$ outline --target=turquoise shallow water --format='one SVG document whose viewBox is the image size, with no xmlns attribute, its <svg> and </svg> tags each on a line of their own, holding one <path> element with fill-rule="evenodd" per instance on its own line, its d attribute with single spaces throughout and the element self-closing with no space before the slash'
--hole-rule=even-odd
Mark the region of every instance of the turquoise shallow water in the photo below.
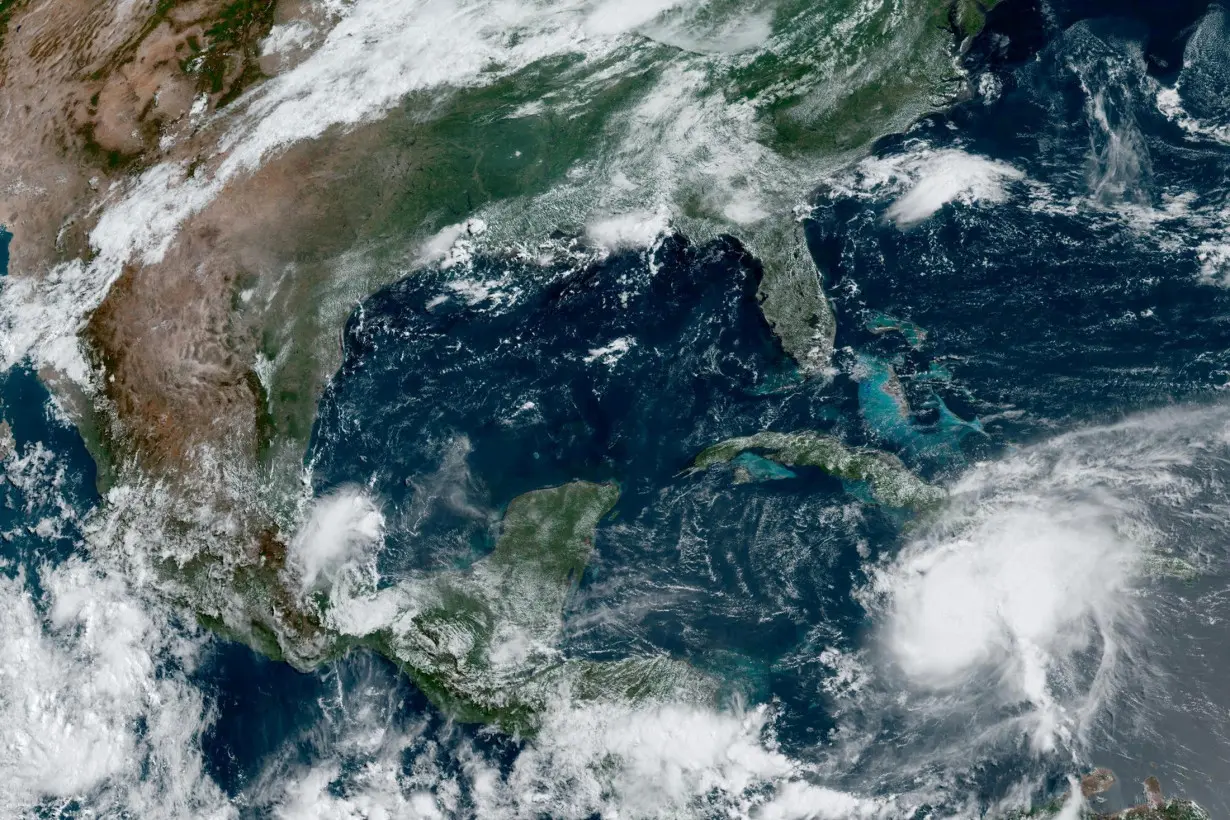
<svg viewBox="0 0 1230 820">
<path fill-rule="evenodd" d="M 1219 527 L 1225 470 L 1217 411 L 1230 370 L 1230 293 L 1207 268 L 1225 234 L 1230 145 L 1188 132 L 1157 107 L 1157 90 L 1180 84 L 1188 110 L 1215 124 L 1230 111 L 1202 77 L 1217 56 L 1189 55 L 1190 78 L 1180 72 L 1192 22 L 1220 26 L 1198 3 L 1160 13 L 1155 5 L 1069 4 L 1041 7 L 1008 0 L 967 57 L 978 95 L 880 143 L 860 179 L 821 187 L 804 227 L 839 321 L 833 375 L 803 381 L 760 316 L 755 292 L 763 271 L 734 236 L 698 244 L 681 235 L 574 268 L 493 256 L 411 277 L 367 299 L 345 329 L 345 360 L 322 401 L 309 457 L 316 493 L 358 484 L 379 500 L 389 528 L 374 567 L 385 580 L 466 565 L 490 551 L 500 514 L 517 494 L 575 479 L 618 482 L 622 497 L 595 533 L 595 555 L 565 613 L 563 653 L 603 660 L 660 652 L 684 659 L 723 681 L 725 714 L 770 703 L 775 715 L 762 737 L 813 782 L 867 798 L 904 795 L 883 817 L 976 816 L 1023 787 L 1042 797 L 1088 765 L 1111 764 L 1127 783 L 1151 773 L 1219 813 L 1228 813 L 1223 601 L 1230 576 Z M 1107 488 L 1123 493 L 1094 517 L 1133 522 L 1137 502 L 1150 510 L 1152 545 L 1200 565 L 1198 578 L 1141 581 L 1131 593 L 1147 603 L 1127 628 L 1081 611 L 1083 645 L 1049 644 L 1048 691 L 1070 713 L 1093 703 L 1084 730 L 1040 753 L 1021 727 L 1037 702 L 1002 697 L 992 665 L 929 689 L 894 655 L 873 580 L 916 544 L 973 541 L 962 520 L 923 521 L 877 505 L 864 486 L 745 453 L 729 468 L 685 474 L 698 451 L 730 436 L 808 429 L 895 454 L 926 478 L 952 488 L 974 483 L 961 504 L 1052 497 L 1095 506 Z M 306 675 L 178 623 L 195 636 L 196 662 L 160 659 L 159 671 L 202 695 L 198 735 L 188 741 L 220 802 L 241 816 L 272 816 L 309 777 L 322 778 L 300 811 L 346 803 L 356 816 L 376 817 L 384 776 L 399 796 L 426 794 L 457 817 L 479 815 L 486 787 L 543 797 L 503 806 L 509 816 L 589 816 L 564 798 L 583 789 L 562 760 L 531 770 L 531 759 L 555 740 L 512 739 L 448 723 L 388 662 L 359 651 Z M 88 454 L 30 371 L 16 370 L 0 381 L 0 398 L 21 458 L 47 451 L 39 482 L 4 482 L 2 569 L 52 619 L 39 570 L 83 558 L 82 525 L 98 501 Z M 1173 469 L 1205 494 L 1156 513 L 1138 476 L 1172 468 L 1151 444 L 1172 434 L 1154 431 L 1099 437 L 1093 446 L 1143 466 L 1091 469 L 1087 494 L 1058 467 L 1033 479 L 984 478 L 985 464 L 1024 465 L 1090 449 L 1076 439 L 1046 450 L 1057 436 L 1167 407 L 1183 413 L 1210 406 L 1208 421 L 1157 422 L 1209 456 Z M 974 156 L 1018 171 L 985 184 L 992 193 L 954 195 L 916 224 L 902 228 L 890 210 L 912 191 L 945 182 L 928 168 L 937 155 L 951 159 L 945 174 L 966 173 Z M 720 767 L 684 802 L 694 816 L 740 816 L 777 781 L 732 787 L 736 777 Z M 84 816 L 99 792 L 39 803 L 41 816 Z M 1027 543 L 1039 558 L 1013 565 L 1021 577 L 1043 562 L 1057 533 L 1035 542 L 1014 530 L 1000 548 Z M 1112 683 L 1094 693 L 1108 645 L 1134 639 Z M 1089 568 L 1077 560 L 1050 579 L 1077 598 L 1100 590 L 1058 583 L 1112 566 Z M 462 298 L 471 282 L 517 281 L 508 298 Z M 1080 530 L 1068 559 L 1096 546 L 1102 530 Z M 161 737 L 145 715 L 130 722 L 137 737 Z M 714 729 L 711 721 L 673 738 L 675 747 Z M 603 780 L 612 806 L 633 793 Z M 568 753 L 600 743 L 584 732 Z M 619 771 L 605 757 L 594 771 Z M 1038 589 L 1036 610 L 1052 605 Z"/>
<path fill-rule="evenodd" d="M 1067 771 L 1113 761 L 1127 780 L 1149 772 L 1138 763 L 1146 755 L 1169 782 L 1216 808 L 1218 771 L 1207 755 L 1221 729 L 1169 746 L 1154 722 L 1184 719 L 1138 708 L 1139 726 L 1093 719 L 1094 736 L 1038 758 L 1009 734 L 955 765 L 945 751 L 971 728 L 959 710 L 926 726 L 867 697 L 852 706 L 822 695 L 834 669 L 799 659 L 817 651 L 816 636 L 845 653 L 874 652 L 877 621 L 856 600 L 864 568 L 896 552 L 916 525 L 872 504 L 863 490 L 801 468 L 788 472 L 745 458 L 752 482 L 732 487 L 730 474 L 680 477 L 691 456 L 712 442 L 761 430 L 820 429 L 851 444 L 884 447 L 929 478 L 952 483 L 981 461 L 1000 459 L 1058 433 L 1160 407 L 1214 403 L 1225 380 L 1230 294 L 1202 278 L 1201 244 L 1217 241 L 1230 149 L 1212 140 L 1193 140 L 1157 109 L 1156 91 L 1177 80 L 1175 52 L 1183 27 L 1153 15 L 1075 22 L 1091 10 L 1070 7 L 1047 19 L 1021 7 L 999 16 L 970 59 L 985 94 L 881 143 L 869 165 L 901 169 L 891 183 L 824 189 L 805 228 L 838 313 L 837 376 L 800 383 L 778 375 L 791 366 L 758 318 L 753 295 L 757 271 L 729 239 L 699 247 L 673 239 L 651 254 L 621 254 L 581 271 L 552 271 L 510 304 L 449 299 L 451 272 L 404 282 L 370 300 L 347 332 L 347 358 L 323 405 L 313 450 L 321 488 L 363 481 L 395 506 L 407 502 L 441 470 L 453 443 L 465 440 L 467 471 L 460 485 L 470 502 L 493 513 L 519 492 L 573 478 L 619 481 L 623 493 L 612 520 L 599 528 L 597 555 L 570 614 L 567 651 L 606 658 L 656 647 L 721 673 L 721 658 L 744 658 L 749 696 L 781 703 L 776 735 L 793 756 L 822 760 L 831 783 L 861 794 L 908 791 L 918 777 L 942 784 L 954 805 L 972 795 L 989 806 L 1027 775 L 1058 786 Z M 392 531 L 381 571 L 429 567 L 476 548 L 486 525 L 442 505 L 410 532 Z M 1013 169 L 980 199 L 951 201 L 911 228 L 896 225 L 889 207 L 913 187 L 943 184 L 926 173 L 935 157 L 953 157 L 961 174 L 974 156 Z M 852 725 L 906 751 L 873 746 L 849 769 L 828 760 Z M 1079 690 L 1097 665 L 1096 655 L 1074 654 L 1064 672 Z M 972 725 L 990 728 L 1024 705 L 988 703 Z M 518 264 L 484 259 L 464 275 L 489 280 Z M 1191 590 L 1158 592 L 1170 614 L 1182 610 Z M 681 589 L 667 604 L 639 609 L 635 603 Z M 595 356 L 618 338 L 627 344 L 618 356 Z M 876 317 L 909 317 L 892 333 Z M 1140 694 L 1129 681 L 1123 704 Z"/>
</svg>

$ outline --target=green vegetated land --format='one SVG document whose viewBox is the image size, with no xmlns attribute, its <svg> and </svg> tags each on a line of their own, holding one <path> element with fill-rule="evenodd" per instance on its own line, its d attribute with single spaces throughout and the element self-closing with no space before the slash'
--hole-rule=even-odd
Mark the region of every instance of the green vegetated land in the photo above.
<svg viewBox="0 0 1230 820">
<path fill-rule="evenodd" d="M 408 579 L 370 596 L 335 601 L 326 590 L 312 590 L 300 596 L 285 556 L 274 555 L 258 569 L 242 568 L 231 582 L 243 609 L 208 612 L 201 617 L 205 624 L 268 655 L 306 669 L 356 647 L 374 650 L 398 664 L 437 707 L 458 721 L 493 724 L 510 733 L 533 734 L 547 706 L 565 695 L 575 703 L 635 703 L 673 699 L 712 702 L 718 683 L 684 661 L 660 654 L 608 662 L 568 658 L 557 649 L 566 597 L 584 573 L 592 552 L 595 528 L 619 498 L 616 485 L 577 482 L 522 494 L 509 503 L 492 553 L 467 568 Z M 369 630 L 355 630 L 338 609 L 370 606 L 391 607 L 392 616 Z M 215 585 L 209 581 L 202 590 L 208 598 Z M 198 610 L 210 608 L 199 599 L 191 602 Z M 208 572 L 198 571 L 197 580 L 207 581 Z"/>
<path fill-rule="evenodd" d="M 845 481 L 866 483 L 876 501 L 891 507 L 921 510 L 933 507 L 942 501 L 945 495 L 944 491 L 925 482 L 908 469 L 897 457 L 885 452 L 864 448 L 850 448 L 834 437 L 810 431 L 788 433 L 766 432 L 726 440 L 704 450 L 694 460 L 692 470 L 702 470 L 718 464 L 730 463 L 743 453 L 759 452 L 768 460 L 787 467 L 812 467 Z"/>
</svg>

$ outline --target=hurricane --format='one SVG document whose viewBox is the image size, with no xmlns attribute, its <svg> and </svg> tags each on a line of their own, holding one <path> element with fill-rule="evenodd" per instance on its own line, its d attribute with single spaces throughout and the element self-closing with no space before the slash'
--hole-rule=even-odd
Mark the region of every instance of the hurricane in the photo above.
<svg viewBox="0 0 1230 820">
<path fill-rule="evenodd" d="M 1077 0 L 576 0 L 105 0 L 0 1 L 0 814 L 5 817 L 402 818 L 738 818 L 814 820 L 1213 818 L 1230 815 L 1230 693 L 1225 691 L 1230 547 L 1230 14 L 1220 3 Z"/>
</svg>

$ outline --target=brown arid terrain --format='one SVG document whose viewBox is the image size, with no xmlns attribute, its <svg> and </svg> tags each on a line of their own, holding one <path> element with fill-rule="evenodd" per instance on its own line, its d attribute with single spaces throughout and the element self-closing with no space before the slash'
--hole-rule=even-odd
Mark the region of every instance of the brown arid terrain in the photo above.
<svg viewBox="0 0 1230 820">
<path fill-rule="evenodd" d="M 79 343 L 89 372 L 69 378 L 44 363 L 40 373 L 78 424 L 100 468 L 100 484 L 156 485 L 178 500 L 159 514 L 140 504 L 143 514 L 163 517 L 164 535 L 187 543 L 178 558 L 210 552 L 225 565 L 263 566 L 268 581 L 278 574 L 303 494 L 303 459 L 321 390 L 341 361 L 340 330 L 363 297 L 411 271 L 422 239 L 466 219 L 486 202 L 543 194 L 564 182 L 600 139 L 620 140 L 626 111 L 647 80 L 639 70 L 583 94 L 588 108 L 569 116 L 513 114 L 517 109 L 540 110 L 543 94 L 565 94 L 577 83 L 574 65 L 599 76 L 625 51 L 597 49 L 589 63 L 561 55 L 572 44 L 547 25 L 544 51 L 460 94 L 431 72 L 379 118 L 363 116 L 270 143 L 277 147 L 237 162 L 233 129 L 262 127 L 281 115 L 260 107 L 259 94 L 309 55 L 312 42 L 295 40 L 262 55 L 262 43 L 275 25 L 320 33 L 335 21 L 324 6 L 299 0 L 214 0 L 86 3 L 81 0 L 19 0 L 4 7 L 7 25 L 0 48 L 0 142 L 12 148 L 0 157 L 0 224 L 11 230 L 10 278 L 35 283 L 56 280 L 57 266 L 90 265 L 101 255 L 97 226 L 118 210 L 127 222 L 162 219 L 178 198 L 201 195 L 159 231 L 166 244 L 155 254 L 133 245 L 106 260 L 111 266 L 70 327 L 50 329 Z M 780 297 L 766 287 L 763 310 L 789 351 L 812 372 L 821 372 L 831 352 L 834 325 L 796 226 L 790 219 L 747 244 L 769 261 L 777 245 L 788 250 L 775 266 Z M 950 80 L 949 55 L 959 41 L 930 25 L 913 29 L 924 78 Z M 900 127 L 927 105 L 893 95 L 876 116 L 881 128 Z M 155 171 L 178 177 L 160 188 L 161 200 L 142 211 L 143 180 Z M 918 5 L 939 21 L 965 5 L 939 0 Z M 634 46 L 649 56 L 675 53 L 646 38 Z M 243 636 L 249 616 L 233 615 L 229 626 Z M 197 612 L 221 617 L 223 606 L 196 604 Z M 838 152 L 861 150 L 870 132 Z M 234 590 L 233 579 L 223 576 L 210 584 Z M 267 601 L 252 604 L 268 616 Z"/>
<path fill-rule="evenodd" d="M 10 266 L 15 277 L 42 277 L 56 262 L 89 255 L 87 237 L 101 197 L 115 181 L 176 151 L 191 150 L 193 122 L 233 99 L 243 88 L 261 78 L 257 48 L 278 13 L 274 0 L 226 2 L 79 2 L 75 0 L 19 1 L 10 9 L 0 57 L 0 94 L 6 115 L 0 122 L 0 138 L 7 149 L 0 158 L 0 178 L 6 181 L 0 204 L 0 221 L 13 231 Z M 170 423 L 166 411 L 175 407 L 173 394 L 162 395 L 172 369 L 162 356 L 163 379 L 149 382 L 151 389 L 138 398 L 117 403 L 122 415 L 157 420 L 155 430 Z M 199 277 L 195 287 L 180 291 L 180 308 L 196 311 L 207 329 L 211 303 L 225 296 L 226 281 L 207 284 Z M 113 342 L 98 337 L 98 354 L 108 358 Z M 200 349 L 203 363 L 217 352 L 188 341 Z"/>
<path fill-rule="evenodd" d="M 0 612 L 9 682 L 46 657 L 2 719 L 32 738 L 55 718 L 64 730 L 37 774 L 95 754 L 79 729 L 101 698 L 51 704 L 95 683 L 116 716 L 115 750 L 159 721 L 196 733 L 171 745 L 235 760 L 225 732 L 208 734 L 216 713 L 257 738 L 253 713 L 296 702 L 287 679 L 337 681 L 339 723 L 380 738 L 399 774 L 387 816 L 409 815 L 408 795 L 444 793 L 443 776 L 406 780 L 410 742 L 445 761 L 458 722 L 487 725 L 459 750 L 476 787 L 509 786 L 508 816 L 569 816 L 551 790 L 592 792 L 575 816 L 708 815 L 808 817 L 894 817 L 984 804 L 1004 789 L 1003 817 L 1208 819 L 1197 804 L 1164 795 L 1159 778 L 1124 785 L 1106 768 L 1054 781 L 1122 703 L 1153 697 L 1151 651 L 1134 594 L 1198 569 L 1164 548 L 1191 494 L 1156 510 L 1134 498 L 1167 486 L 1139 463 L 1175 465 L 1174 485 L 1205 468 L 1185 455 L 1206 440 L 1166 415 L 1168 438 L 1155 446 L 1153 418 L 1017 446 L 1013 426 L 1033 406 L 967 379 L 964 328 L 991 328 L 1000 293 L 956 306 L 957 331 L 923 297 L 949 305 L 980 263 L 1018 246 L 973 243 L 1048 177 L 975 143 L 956 118 L 1013 93 L 975 59 L 1006 27 L 979 34 L 996 0 L 4 0 L 0 3 L 0 256 L 0 364 L 40 391 L 28 408 L 72 444 L 71 460 L 28 444 L 21 416 L 0 418 L 0 483 L 32 476 L 53 489 L 0 537 L 69 556 L 40 575 L 0 553 L 0 591 L 20 603 Z M 368 732 L 368 701 L 349 698 L 338 667 L 358 659 L 359 684 L 408 714 L 402 677 L 442 713 L 441 724 Z M 217 781 L 238 812 L 292 804 L 280 750 Z M 320 805 L 366 760 L 321 756 Z M 27 790 L 81 809 L 94 781 Z M 188 809 L 125 808 L 125 816 L 227 816 Z M 0 775 L 32 767 L 2 737 Z M 175 677 L 192 697 L 177 707 L 155 683 Z M 1114 491 L 1087 504 L 1082 483 L 1094 473 Z M 163 758 L 133 754 L 130 768 L 146 781 Z M 994 349 L 991 386 L 1017 378 Z M 110 630 L 134 650 L 77 638 Z M 351 741 L 307 727 L 332 748 Z M 1192 784 L 1159 767 L 1171 789 Z"/>
<path fill-rule="evenodd" d="M 10 268 L 14 277 L 40 278 L 58 262 L 91 256 L 87 238 L 110 186 L 159 161 L 191 158 L 218 135 L 196 126 L 268 73 L 286 66 L 257 52 L 272 23 L 308 13 L 296 4 L 272 0 L 87 3 L 70 0 L 25 1 L 11 7 L 0 58 L 0 94 L 6 115 L 0 122 L 0 140 L 8 148 L 0 158 L 0 179 L 5 180 L 0 219 L 13 233 Z M 174 475 L 193 467 L 192 450 L 204 444 L 253 455 L 264 402 L 251 366 L 261 327 L 259 312 L 238 301 L 238 291 L 277 274 L 291 255 L 311 255 L 310 242 L 278 242 L 279 237 L 299 236 L 315 222 L 300 166 L 319 157 L 288 155 L 251 178 L 240 179 L 228 196 L 187 224 L 172 251 L 161 264 L 129 263 L 83 331 L 85 346 L 100 369 L 113 414 L 100 432 L 110 461 L 135 459 L 157 475 Z M 269 205 L 296 201 L 290 212 Z"/>
<path fill-rule="evenodd" d="M 645 82 L 637 73 L 586 97 L 593 111 L 566 117 L 512 118 L 517 99 L 542 107 L 526 87 L 565 93 L 572 59 L 541 59 L 470 95 L 410 95 L 386 118 L 326 129 L 309 140 L 295 138 L 223 175 L 228 110 L 243 107 L 242 92 L 304 59 L 312 44 L 292 41 L 262 56 L 262 41 L 276 24 L 296 23 L 319 33 L 331 21 L 324 6 L 299 0 L 114 0 L 6 0 L 0 62 L 0 142 L 9 148 L 0 158 L 0 223 L 12 232 L 10 275 L 38 282 L 58 263 L 89 261 L 100 252 L 91 234 L 99 218 L 146 168 L 170 169 L 215 188 L 181 215 L 163 252 L 144 256 L 131 247 L 121 256 L 77 329 L 105 402 L 73 399 L 80 385 L 43 373 L 84 427 L 100 463 L 137 463 L 151 476 L 176 479 L 237 456 L 246 463 L 297 465 L 307 441 L 320 389 L 339 361 L 338 331 L 358 300 L 409 270 L 408 248 L 445 225 L 462 221 L 486 201 L 541 192 L 563 179 L 608 126 L 604 114 L 624 107 Z M 801 301 L 793 287 L 766 291 L 765 314 L 809 372 L 822 370 L 832 346 L 832 322 L 819 289 L 806 283 Z M 934 83 L 951 79 L 941 57 L 958 43 L 929 23 L 910 34 Z M 884 127 L 901 124 L 926 104 L 892 99 L 880 108 Z M 936 20 L 959 20 L 966 31 L 969 3 L 919 3 Z M 798 231 L 748 243 L 759 254 L 780 243 L 796 258 L 802 246 Z M 526 156 L 526 170 L 511 170 L 486 146 L 507 144 Z M 813 271 L 787 261 L 781 270 Z M 431 77 L 420 84 L 445 87 Z"/>
<path fill-rule="evenodd" d="M 317 226 L 300 165 L 315 158 L 292 153 L 245 179 L 186 225 L 161 264 L 131 260 L 77 333 L 93 373 L 87 385 L 44 367 L 41 375 L 77 422 L 100 468 L 100 483 L 152 482 L 212 508 L 208 523 L 165 510 L 162 522 L 198 548 L 246 565 L 264 565 L 268 555 L 285 555 L 267 505 L 251 495 L 257 461 L 270 434 L 264 391 L 252 367 L 268 310 L 276 306 L 267 289 L 252 300 L 258 282 L 278 281 L 289 259 L 310 257 L 312 243 L 279 241 Z M 294 19 L 305 10 L 294 2 L 232 0 L 88 3 L 77 0 L 28 0 L 10 8 L 0 59 L 1 141 L 10 149 L 0 154 L 0 221 L 12 232 L 10 276 L 35 282 L 52 277 L 57 264 L 92 257 L 89 237 L 110 187 L 159 162 L 191 159 L 218 136 L 198 124 L 286 62 L 259 58 L 259 43 L 276 20 Z M 299 432 L 293 458 L 301 458 L 306 431 Z M 298 202 L 299 208 L 282 211 L 269 203 Z M 217 520 L 227 520 L 227 536 L 218 539 Z"/>
<path fill-rule="evenodd" d="M 192 118 L 224 105 L 261 77 L 257 47 L 279 13 L 274 0 L 260 2 L 201 0 L 194 2 L 81 2 L 77 0 L 15 0 L 7 11 L 7 25 L 0 50 L 0 87 L 5 115 L 0 130 L 7 151 L 0 158 L 0 177 L 6 181 L 0 208 L 0 220 L 14 230 L 13 267 L 17 272 L 38 269 L 59 256 L 82 250 L 79 235 L 94 197 L 122 174 L 163 157 L 167 145 L 190 130 Z"/>
<path fill-rule="evenodd" d="M 357 243 L 382 233 L 407 190 L 438 187 L 429 178 L 432 149 L 405 132 L 405 123 L 374 123 L 295 146 L 227 182 L 226 192 L 184 221 L 164 259 L 130 259 L 80 334 L 111 411 L 92 421 L 90 402 L 73 399 L 77 386 L 51 372 L 44 375 L 88 430 L 95 430 L 93 453 L 101 463 L 134 462 L 155 478 L 198 478 L 203 465 L 268 456 L 275 433 L 292 462 L 302 457 L 320 389 L 341 358 L 336 333 L 358 300 L 399 274 L 399 267 L 375 274 L 352 252 Z M 293 66 L 294 53 L 261 57 L 257 46 L 275 21 L 304 20 L 321 25 L 319 8 L 286 0 L 97 5 L 65 0 L 47 0 L 14 6 L 0 59 L 6 116 L 0 124 L 0 140 L 13 149 L 0 156 L 0 179 L 8 180 L 0 204 L 0 222 L 13 233 L 10 268 L 14 278 L 41 279 L 56 263 L 92 256 L 88 238 L 109 190 L 159 162 L 216 163 L 217 128 L 202 124 L 262 77 Z M 258 354 L 285 355 L 293 335 L 297 357 L 281 362 L 279 394 L 272 403 L 254 369 Z"/>
<path fill-rule="evenodd" d="M 302 652 L 313 643 L 314 623 L 303 619 L 285 581 L 287 543 L 295 523 L 288 511 L 301 491 L 302 459 L 321 389 L 340 362 L 340 326 L 359 300 L 407 270 L 395 257 L 376 267 L 363 254 L 403 224 L 422 221 L 424 202 L 448 182 L 432 176 L 439 141 L 419 140 L 419 125 L 395 117 L 302 142 L 225 181 L 225 195 L 214 196 L 177 226 L 174 243 L 157 260 L 131 256 L 78 328 L 56 328 L 76 333 L 91 370 L 85 385 L 45 366 L 40 373 L 78 424 L 100 469 L 100 484 L 140 487 L 137 503 L 113 507 L 114 525 L 148 543 L 138 564 L 155 566 L 170 597 L 181 599 L 207 623 L 279 657 L 287 640 Z M 21 281 L 54 280 L 56 265 L 93 258 L 90 236 L 110 194 L 159 163 L 217 170 L 220 117 L 243 90 L 294 64 L 296 51 L 261 58 L 259 44 L 276 20 L 325 24 L 317 7 L 273 0 L 145 4 L 43 0 L 13 7 L 3 47 L 3 99 L 11 114 L 0 123 L 0 139 L 16 148 L 0 157 L 0 179 L 10 180 L 0 203 L 0 223 L 12 231 L 10 276 Z M 435 207 L 435 218 L 446 223 L 465 217 L 462 210 Z M 257 371 L 261 361 L 278 364 L 273 379 Z M 454 148 L 464 166 L 469 150 Z M 128 536 L 104 538 L 115 546 Z M 401 235 L 393 254 L 405 252 Z"/>
</svg>

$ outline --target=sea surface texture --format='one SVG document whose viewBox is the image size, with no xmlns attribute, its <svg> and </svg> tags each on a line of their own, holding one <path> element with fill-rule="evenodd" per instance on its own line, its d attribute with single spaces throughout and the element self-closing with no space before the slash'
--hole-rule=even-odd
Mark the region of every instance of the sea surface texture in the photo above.
<svg viewBox="0 0 1230 820">
<path fill-rule="evenodd" d="M 130 122 L 109 79 L 91 106 L 93 151 L 59 157 L 85 180 L 52 224 L 54 186 L 42 200 L 20 187 L 51 159 L 14 149 L 0 248 L 0 742 L 0 817 L 419 818 L 1230 818 L 1230 197 L 1230 10 L 1216 3 L 1081 0 L 557 3 L 535 0 L 333 0 L 230 6 L 212 23 L 168 3 L 100 70 L 140 97 L 139 54 L 168 62 L 159 97 Z M 4 49 L 16 49 L 54 2 L 0 3 Z M 153 118 L 178 88 L 184 111 Z"/>
</svg>

